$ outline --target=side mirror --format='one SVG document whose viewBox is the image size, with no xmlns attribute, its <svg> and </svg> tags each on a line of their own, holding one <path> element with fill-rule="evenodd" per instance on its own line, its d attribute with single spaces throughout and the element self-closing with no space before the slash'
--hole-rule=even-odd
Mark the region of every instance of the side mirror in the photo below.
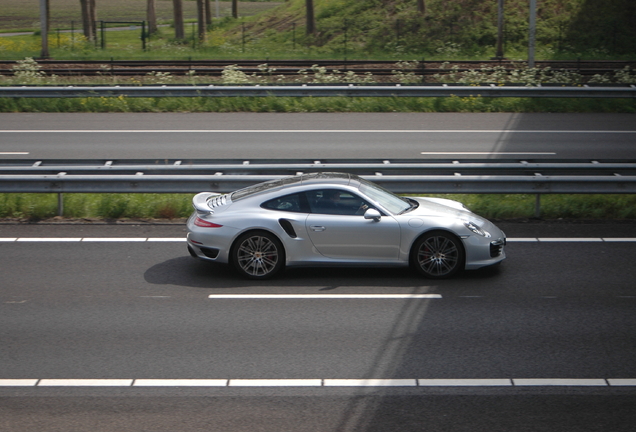
<svg viewBox="0 0 636 432">
<path fill-rule="evenodd" d="M 379 211 L 373 208 L 369 208 L 364 214 L 364 218 L 367 219 L 372 219 L 377 222 L 381 219 L 381 215 Z"/>
</svg>

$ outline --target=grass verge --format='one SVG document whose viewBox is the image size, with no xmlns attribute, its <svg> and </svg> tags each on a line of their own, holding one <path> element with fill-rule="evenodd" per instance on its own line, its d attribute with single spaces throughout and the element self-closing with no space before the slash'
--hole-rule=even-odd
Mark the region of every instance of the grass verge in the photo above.
<svg viewBox="0 0 636 432">
<path fill-rule="evenodd" d="M 286 113 L 309 112 L 477 112 L 481 113 L 496 112 L 526 112 L 583 113 L 636 113 L 636 99 L 602 99 L 532 98 L 487 98 L 483 97 L 413 98 L 388 97 L 384 98 L 359 98 L 337 97 L 325 98 L 301 97 L 297 98 L 285 97 L 199 98 L 130 98 L 121 96 L 109 98 L 104 97 L 86 98 L 44 98 L 40 99 L 20 98 L 0 98 L 0 112 L 48 113 L 63 112 L 195 112 L 271 112 Z"/>
<path fill-rule="evenodd" d="M 64 217 L 74 219 L 101 219 L 106 220 L 129 219 L 178 219 L 188 217 L 192 211 L 191 202 L 193 194 L 64 194 Z M 541 196 L 541 218 L 546 219 L 624 220 L 636 220 L 636 195 L 555 195 Z M 463 203 L 474 212 L 486 218 L 495 220 L 527 218 L 535 218 L 535 195 L 527 194 L 461 194 L 443 194 L 434 196 L 456 200 Z M 34 222 L 53 218 L 58 215 L 58 194 L 0 194 L 0 218 Z"/>
</svg>

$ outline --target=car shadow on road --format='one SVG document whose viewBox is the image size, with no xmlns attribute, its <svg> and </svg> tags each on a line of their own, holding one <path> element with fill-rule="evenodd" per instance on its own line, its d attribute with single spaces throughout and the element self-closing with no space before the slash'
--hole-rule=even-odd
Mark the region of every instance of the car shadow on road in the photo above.
<svg viewBox="0 0 636 432">
<path fill-rule="evenodd" d="M 501 266 L 497 266 L 464 272 L 456 277 L 448 280 L 433 280 L 422 277 L 410 268 L 334 268 L 330 267 L 310 268 L 288 268 L 280 275 L 270 280 L 256 281 L 243 278 L 226 265 L 212 263 L 193 259 L 187 256 L 168 260 L 154 265 L 143 274 L 147 283 L 159 285 L 169 285 L 207 289 L 239 289 L 248 287 L 281 288 L 305 287 L 313 291 L 328 291 L 342 289 L 346 287 L 385 287 L 408 288 L 430 286 L 463 286 L 468 280 L 472 283 L 487 282 L 501 274 Z"/>
</svg>

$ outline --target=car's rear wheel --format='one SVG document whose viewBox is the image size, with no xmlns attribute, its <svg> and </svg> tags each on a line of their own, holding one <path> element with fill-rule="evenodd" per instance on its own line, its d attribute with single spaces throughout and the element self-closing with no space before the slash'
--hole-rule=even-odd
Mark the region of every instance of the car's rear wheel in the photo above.
<svg viewBox="0 0 636 432">
<path fill-rule="evenodd" d="M 465 256 L 463 246 L 460 239 L 452 234 L 442 231 L 436 231 L 426 234 L 417 240 L 413 248 L 411 257 L 413 265 L 420 273 L 429 278 L 437 279 L 448 278 L 458 273 L 463 269 L 465 261 Z"/>
<path fill-rule="evenodd" d="M 276 236 L 265 231 L 252 231 L 242 235 L 236 240 L 232 255 L 233 264 L 237 271 L 246 277 L 253 279 L 266 279 L 274 276 L 283 268 L 285 261 L 284 249 L 281 243 Z"/>
</svg>

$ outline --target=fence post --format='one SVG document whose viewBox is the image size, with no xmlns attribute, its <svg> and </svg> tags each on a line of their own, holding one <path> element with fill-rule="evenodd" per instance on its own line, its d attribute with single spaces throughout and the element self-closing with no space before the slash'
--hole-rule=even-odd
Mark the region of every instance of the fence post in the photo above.
<svg viewBox="0 0 636 432">
<path fill-rule="evenodd" d="M 348 33 L 347 35 L 348 29 L 348 23 L 347 19 L 344 19 L 344 60 L 346 63 L 347 59 L 347 39 Z"/>
<path fill-rule="evenodd" d="M 104 50 L 106 45 L 105 42 L 105 37 L 104 20 L 100 21 L 100 26 L 101 32 L 100 30 L 101 36 L 101 49 Z"/>
<path fill-rule="evenodd" d="M 142 36 L 141 34 L 142 42 L 142 47 L 143 51 L 146 51 L 146 20 L 142 21 Z"/>
</svg>

